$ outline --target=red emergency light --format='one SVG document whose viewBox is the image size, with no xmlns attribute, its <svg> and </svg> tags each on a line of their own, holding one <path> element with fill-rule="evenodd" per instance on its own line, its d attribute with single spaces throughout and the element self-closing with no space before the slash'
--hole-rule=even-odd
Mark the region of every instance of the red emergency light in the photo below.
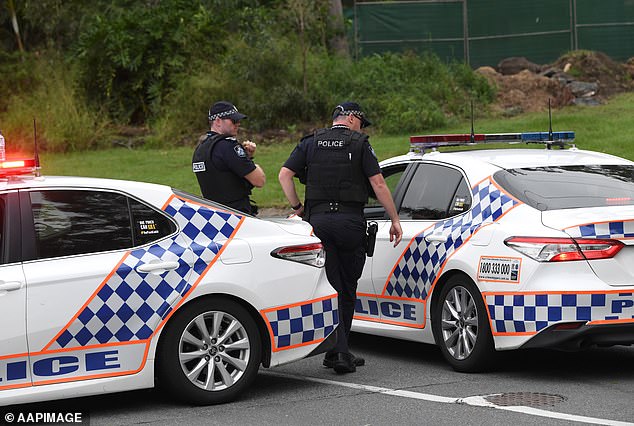
<svg viewBox="0 0 634 426">
<path fill-rule="evenodd" d="M 20 160 L 10 160 L 0 161 L 0 178 L 11 176 L 23 175 L 30 174 L 34 174 L 37 169 L 37 165 L 35 159 L 22 159 Z"/>
<path fill-rule="evenodd" d="M 410 147 L 415 150 L 418 149 L 423 151 L 430 149 L 442 147 L 461 146 L 468 146 L 478 144 L 503 143 L 519 144 L 520 143 L 537 143 L 544 144 L 548 146 L 552 145 L 561 146 L 568 144 L 574 140 L 575 136 L 574 132 L 568 131 L 550 132 L 497 133 L 485 134 L 446 134 L 432 135 L 410 136 Z"/>
</svg>

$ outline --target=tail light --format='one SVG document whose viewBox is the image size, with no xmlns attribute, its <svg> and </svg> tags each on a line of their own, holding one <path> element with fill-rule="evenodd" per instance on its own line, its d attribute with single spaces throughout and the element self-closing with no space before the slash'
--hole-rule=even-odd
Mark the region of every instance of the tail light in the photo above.
<svg viewBox="0 0 634 426">
<path fill-rule="evenodd" d="M 271 252 L 271 256 L 278 258 L 301 263 L 317 267 L 323 267 L 325 263 L 325 252 L 321 243 L 311 243 L 313 244 L 298 245 L 282 247 L 276 249 Z"/>
<path fill-rule="evenodd" d="M 624 247 L 623 243 L 617 240 L 607 239 L 588 239 L 523 237 L 511 237 L 504 241 L 506 245 L 535 260 L 541 262 L 555 262 L 584 260 L 607 259 L 612 258 Z"/>
</svg>

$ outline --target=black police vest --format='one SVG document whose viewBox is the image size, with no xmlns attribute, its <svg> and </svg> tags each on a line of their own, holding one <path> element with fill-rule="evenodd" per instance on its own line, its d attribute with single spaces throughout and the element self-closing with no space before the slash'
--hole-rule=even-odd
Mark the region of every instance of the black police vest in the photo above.
<svg viewBox="0 0 634 426">
<path fill-rule="evenodd" d="M 307 160 L 306 192 L 305 196 L 307 200 L 335 201 L 366 204 L 368 199 L 368 178 L 363 174 L 362 161 L 363 142 L 368 138 L 364 134 L 347 129 L 337 128 L 333 129 L 322 129 L 315 132 L 313 138 L 313 145 L 311 154 Z"/>
<path fill-rule="evenodd" d="M 248 198 L 251 192 L 251 188 L 247 180 L 228 170 L 224 171 L 217 169 L 212 160 L 213 149 L 219 141 L 226 138 L 228 135 L 217 134 L 212 136 L 208 134 L 207 138 L 197 146 L 194 152 L 192 161 L 194 171 L 196 176 L 204 198 L 224 204 L 232 203 L 242 199 Z M 204 167 L 200 166 L 204 163 Z"/>
</svg>

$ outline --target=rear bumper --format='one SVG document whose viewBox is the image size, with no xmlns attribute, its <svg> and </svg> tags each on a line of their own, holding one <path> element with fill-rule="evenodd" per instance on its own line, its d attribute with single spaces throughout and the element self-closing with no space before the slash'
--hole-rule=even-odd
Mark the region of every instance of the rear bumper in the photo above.
<svg viewBox="0 0 634 426">
<path fill-rule="evenodd" d="M 634 288 L 619 290 L 585 291 L 508 292 L 499 293 L 487 292 L 483 293 L 495 345 L 498 350 L 516 349 L 522 347 L 564 347 L 575 349 L 593 345 L 610 345 L 634 343 Z"/>
<path fill-rule="evenodd" d="M 523 348 L 551 348 L 567 350 L 578 350 L 594 346 L 630 345 L 634 343 L 634 322 L 619 324 L 583 325 L 575 329 L 561 329 L 560 324 L 553 325 L 545 329 L 521 346 Z"/>
</svg>

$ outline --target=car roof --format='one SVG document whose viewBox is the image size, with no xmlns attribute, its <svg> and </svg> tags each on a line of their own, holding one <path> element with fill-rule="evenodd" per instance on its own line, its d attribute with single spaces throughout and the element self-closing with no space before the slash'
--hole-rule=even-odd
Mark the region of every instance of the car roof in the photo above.
<svg viewBox="0 0 634 426">
<path fill-rule="evenodd" d="M 411 152 L 405 155 L 394 157 L 380 163 L 382 167 L 393 163 L 426 160 L 448 163 L 463 167 L 472 166 L 478 162 L 504 169 L 589 164 L 621 164 L 634 165 L 634 162 L 623 158 L 608 154 L 574 148 L 564 150 L 556 149 L 551 150 L 543 149 L 498 149 L 476 150 L 450 151 L 443 152 L 435 151 L 423 154 Z"/>
<path fill-rule="evenodd" d="M 0 179 L 0 190 L 22 189 L 31 188 L 66 187 L 75 188 L 96 188 L 115 189 L 125 191 L 132 191 L 144 188 L 148 189 L 152 188 L 157 189 L 169 189 L 169 187 L 162 185 L 142 182 L 112 179 L 68 176 L 43 176 L 39 177 L 27 176 L 19 176 L 8 179 Z"/>
</svg>

